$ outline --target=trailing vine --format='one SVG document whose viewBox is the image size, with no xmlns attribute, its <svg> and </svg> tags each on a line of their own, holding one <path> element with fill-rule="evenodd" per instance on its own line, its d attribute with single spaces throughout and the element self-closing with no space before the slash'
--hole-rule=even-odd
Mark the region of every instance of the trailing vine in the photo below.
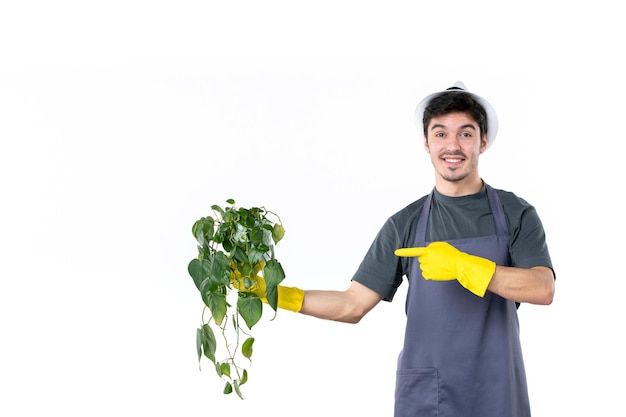
<svg viewBox="0 0 626 417">
<path fill-rule="evenodd" d="M 243 400 L 241 386 L 248 381 L 248 368 L 241 363 L 243 357 L 248 366 L 251 362 L 255 340 L 250 331 L 263 315 L 263 302 L 267 303 L 276 315 L 278 300 L 278 286 L 285 276 L 282 266 L 275 257 L 274 247 L 283 237 L 285 232 L 279 217 L 262 207 L 236 208 L 234 199 L 229 199 L 226 206 L 212 205 L 213 215 L 200 218 L 193 224 L 192 232 L 197 242 L 198 255 L 188 263 L 188 271 L 200 293 L 203 304 L 201 324 L 196 333 L 196 347 L 200 366 L 204 356 L 214 365 L 217 375 L 225 381 L 224 394 L 236 393 Z M 223 342 L 223 350 L 218 343 L 217 332 Z"/>
</svg>

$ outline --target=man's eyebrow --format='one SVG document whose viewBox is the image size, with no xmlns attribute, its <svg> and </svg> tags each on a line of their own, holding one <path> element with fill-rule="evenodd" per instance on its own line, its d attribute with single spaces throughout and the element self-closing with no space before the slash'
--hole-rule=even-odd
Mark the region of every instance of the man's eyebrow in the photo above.
<svg viewBox="0 0 626 417">
<path fill-rule="evenodd" d="M 460 129 L 465 129 L 470 128 L 475 131 L 476 129 L 476 128 L 473 124 L 469 124 L 470 123 L 460 126 Z M 435 124 L 431 126 L 430 130 L 433 130 L 437 128 L 441 128 L 445 129 L 446 127 L 445 125 L 441 124 Z"/>
</svg>

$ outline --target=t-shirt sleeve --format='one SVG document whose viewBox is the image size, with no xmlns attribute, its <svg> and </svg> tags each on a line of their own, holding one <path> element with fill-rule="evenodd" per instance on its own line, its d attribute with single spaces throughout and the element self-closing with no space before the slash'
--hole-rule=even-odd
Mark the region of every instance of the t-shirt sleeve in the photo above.
<svg viewBox="0 0 626 417">
<path fill-rule="evenodd" d="M 519 226 L 513 230 L 510 246 L 510 253 L 513 266 L 524 268 L 529 268 L 537 266 L 545 266 L 553 269 L 551 260 L 546 240 L 545 230 L 539 217 L 534 207 L 528 204 L 521 212 L 519 222 Z"/>
<path fill-rule="evenodd" d="M 401 259 L 394 254 L 395 250 L 403 246 L 402 238 L 392 217 L 385 222 L 385 223 L 378 233 L 359 266 L 352 279 L 362 284 L 381 295 L 385 301 L 391 301 L 402 281 L 403 274 L 402 269 Z"/>
</svg>

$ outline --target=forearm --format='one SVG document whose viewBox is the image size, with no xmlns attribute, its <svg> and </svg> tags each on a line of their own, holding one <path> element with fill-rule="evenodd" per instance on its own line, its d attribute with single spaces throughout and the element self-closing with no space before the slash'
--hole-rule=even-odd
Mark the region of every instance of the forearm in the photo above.
<svg viewBox="0 0 626 417">
<path fill-rule="evenodd" d="M 497 266 L 494 274 L 487 289 L 492 292 L 512 301 L 543 305 L 548 305 L 552 303 L 555 289 L 554 275 L 551 269 L 546 267 L 521 268 L 501 266 Z"/>
<path fill-rule="evenodd" d="M 355 316 L 351 311 L 347 298 L 344 292 L 336 291 L 306 290 L 303 305 L 300 313 L 323 319 L 352 323 L 356 323 L 360 318 Z"/>
<path fill-rule="evenodd" d="M 300 313 L 323 319 L 349 323 L 356 323 L 380 301 L 382 297 L 373 291 L 362 285 L 356 282 L 352 282 L 351 286 L 345 291 L 305 290 L 304 301 Z"/>
</svg>

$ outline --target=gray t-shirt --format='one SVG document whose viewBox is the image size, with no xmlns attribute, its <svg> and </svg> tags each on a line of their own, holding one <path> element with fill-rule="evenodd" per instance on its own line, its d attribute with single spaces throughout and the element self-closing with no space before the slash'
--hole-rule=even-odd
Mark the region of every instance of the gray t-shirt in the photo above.
<svg viewBox="0 0 626 417">
<path fill-rule="evenodd" d="M 393 215 L 386 221 L 377 235 L 352 279 L 379 293 L 387 301 L 391 301 L 397 289 L 409 272 L 412 258 L 395 256 L 394 251 L 398 248 L 415 246 L 415 238 L 417 222 L 427 196 L 424 196 Z M 457 197 L 444 196 L 435 190 L 429 215 L 426 236 L 428 242 L 487 236 L 497 234 L 485 187 L 477 193 L 472 195 Z M 501 201 L 510 233 L 509 251 L 512 262 L 511 266 L 525 268 L 544 266 L 553 268 L 546 242 L 544 229 L 535 209 L 532 205 L 508 191 L 496 190 Z"/>
</svg>

